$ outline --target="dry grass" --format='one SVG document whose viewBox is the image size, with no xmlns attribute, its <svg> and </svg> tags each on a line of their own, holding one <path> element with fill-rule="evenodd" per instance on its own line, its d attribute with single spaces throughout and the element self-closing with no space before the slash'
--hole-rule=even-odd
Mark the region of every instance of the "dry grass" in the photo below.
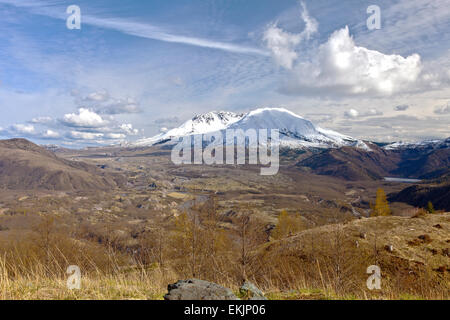
<svg viewBox="0 0 450 320">
<path fill-rule="evenodd" d="M 218 283 L 237 291 L 244 276 L 263 290 L 270 299 L 449 299 L 448 244 L 449 214 L 437 215 L 428 215 L 418 218 L 384 217 L 357 220 L 344 224 L 329 225 L 311 229 L 277 240 L 267 240 L 259 224 L 245 223 L 245 235 L 236 222 L 236 230 L 222 230 L 218 221 L 178 221 L 179 230 L 175 228 L 164 229 L 164 242 L 159 253 L 158 233 L 150 233 L 148 240 L 142 243 L 150 255 L 141 257 L 131 254 L 112 239 L 102 238 L 101 243 L 72 238 L 46 218 L 34 228 L 33 233 L 16 241 L 0 241 L 0 299 L 162 299 L 168 284 L 181 279 L 196 277 Z M 366 267 L 374 263 L 382 268 L 382 291 L 369 291 L 366 286 Z M 68 290 L 66 282 L 69 275 L 65 272 L 69 265 L 78 265 L 82 273 L 81 290 Z M 394 252 L 389 252 L 383 248 L 387 244 L 393 244 Z M 412 239 L 418 239 L 417 244 L 410 245 Z M 242 267 L 242 261 L 246 261 L 244 273 Z M 376 252 L 374 246 L 374 240 L 378 242 Z M 361 233 L 367 233 L 362 239 Z"/>
<path fill-rule="evenodd" d="M 99 270 L 86 273 L 82 273 L 81 289 L 69 290 L 67 286 L 67 276 L 57 271 L 52 275 L 44 265 L 36 265 L 34 269 L 25 274 L 15 270 L 16 275 L 12 276 L 8 271 L 12 266 L 2 257 L 0 261 L 0 300 L 136 300 L 161 300 L 167 291 L 167 284 L 175 282 L 182 277 L 170 270 L 162 270 L 157 267 L 152 269 L 141 267 L 137 267 L 127 270 L 118 266 L 116 270 L 106 273 Z M 365 282 L 361 281 L 351 290 L 337 290 L 333 276 L 329 269 L 317 262 L 316 268 L 308 273 L 300 272 L 291 266 L 281 270 L 282 277 L 278 274 L 268 274 L 262 279 L 251 279 L 266 292 L 266 296 L 272 300 L 316 300 L 331 299 L 335 300 L 366 299 L 448 299 L 448 292 L 436 287 L 431 287 L 422 279 L 424 286 L 423 290 L 412 291 L 407 289 L 400 291 L 396 288 L 391 286 L 392 282 L 386 279 L 383 280 L 383 290 L 371 292 L 365 288 Z M 221 283 L 237 292 L 238 283 L 234 281 L 227 283 Z M 317 279 L 311 273 L 316 273 Z M 285 279 L 290 275 L 290 280 Z"/>
<path fill-rule="evenodd" d="M 39 274 L 36 272 L 10 279 L 3 268 L 0 277 L 0 300 L 124 300 L 122 299 L 131 300 L 137 299 L 142 300 L 150 299 L 155 300 L 162 299 L 167 287 L 167 283 L 175 281 L 167 278 L 158 270 L 147 272 L 143 271 L 134 271 L 129 273 L 101 274 L 92 274 L 82 275 L 81 285 L 80 289 L 69 290 L 67 286 L 67 278 L 56 275 Z"/>
</svg>

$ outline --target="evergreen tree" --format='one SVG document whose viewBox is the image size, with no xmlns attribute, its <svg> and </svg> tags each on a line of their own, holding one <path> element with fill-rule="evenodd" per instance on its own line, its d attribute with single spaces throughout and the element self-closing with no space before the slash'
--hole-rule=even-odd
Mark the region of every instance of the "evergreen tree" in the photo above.
<svg viewBox="0 0 450 320">
<path fill-rule="evenodd" d="M 429 201 L 427 207 L 427 211 L 431 214 L 435 213 L 435 210 L 433 205 L 431 201 Z"/>
</svg>

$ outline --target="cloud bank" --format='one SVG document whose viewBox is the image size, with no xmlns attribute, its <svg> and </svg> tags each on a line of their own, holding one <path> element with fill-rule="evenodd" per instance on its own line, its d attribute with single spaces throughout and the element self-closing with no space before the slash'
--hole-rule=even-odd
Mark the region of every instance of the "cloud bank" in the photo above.
<svg viewBox="0 0 450 320">
<path fill-rule="evenodd" d="M 355 95 L 370 95 L 383 96 L 410 91 L 416 84 L 422 69 L 421 57 L 416 53 L 405 58 L 398 55 L 387 55 L 377 51 L 357 46 L 350 35 L 348 26 L 334 32 L 326 43 L 319 46 L 313 60 L 299 62 L 293 70 L 291 78 L 282 86 L 282 92 L 290 94 L 302 94 L 310 92 L 326 92 L 330 94 Z"/>
</svg>

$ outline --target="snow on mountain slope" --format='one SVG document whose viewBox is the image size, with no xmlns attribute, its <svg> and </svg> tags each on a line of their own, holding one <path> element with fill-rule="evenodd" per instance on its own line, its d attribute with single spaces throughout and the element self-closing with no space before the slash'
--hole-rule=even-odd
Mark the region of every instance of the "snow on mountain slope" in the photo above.
<svg viewBox="0 0 450 320">
<path fill-rule="evenodd" d="M 364 142 L 328 129 L 324 129 L 317 127 L 310 121 L 290 111 L 283 108 L 260 108 L 252 111 L 246 114 L 235 114 L 228 112 L 211 112 L 204 115 L 199 115 L 188 121 L 178 128 L 173 129 L 166 133 L 158 135 L 152 138 L 140 140 L 134 145 L 141 146 L 146 146 L 161 142 L 176 140 L 180 137 L 189 135 L 211 133 L 221 131 L 227 129 L 241 129 L 244 131 L 251 129 L 278 129 L 280 133 L 280 142 L 281 146 L 293 148 L 331 148 L 346 146 L 352 146 L 368 150 L 371 150 Z"/>
<path fill-rule="evenodd" d="M 450 138 L 446 138 L 448 139 L 436 140 L 428 140 L 411 143 L 407 142 L 397 142 L 389 144 L 384 147 L 384 149 L 389 150 L 393 150 L 416 149 L 431 149 L 429 150 L 435 149 L 439 149 L 450 148 Z"/>
<path fill-rule="evenodd" d="M 249 112 L 244 118 L 230 126 L 229 129 L 243 129 L 244 131 L 250 129 L 278 129 L 280 133 L 280 144 L 287 147 L 296 148 L 306 147 L 317 148 L 337 147 L 346 146 L 352 146 L 370 149 L 362 142 L 334 131 L 317 127 L 310 121 L 290 111 L 283 108 L 263 108 Z"/>
<path fill-rule="evenodd" d="M 147 138 L 139 140 L 133 145 L 138 146 L 149 146 L 164 141 L 171 140 L 175 140 L 181 137 L 185 136 L 215 132 L 225 129 L 232 124 L 242 119 L 245 114 L 238 114 L 230 112 L 217 112 L 213 111 L 205 114 L 195 116 L 195 117 L 187 121 L 180 126 L 164 133 L 159 134 L 151 138 Z"/>
</svg>

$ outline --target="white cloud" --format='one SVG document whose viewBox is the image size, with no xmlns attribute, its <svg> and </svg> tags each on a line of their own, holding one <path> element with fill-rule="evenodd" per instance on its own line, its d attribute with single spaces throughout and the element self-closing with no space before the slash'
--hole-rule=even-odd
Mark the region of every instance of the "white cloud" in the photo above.
<svg viewBox="0 0 450 320">
<path fill-rule="evenodd" d="M 127 137 L 136 136 L 141 132 L 129 123 L 118 123 L 111 115 L 107 121 L 98 114 L 90 109 L 80 108 L 77 113 L 71 113 L 65 114 L 59 123 L 53 121 L 52 117 L 41 117 L 30 120 L 28 124 L 15 124 L 10 126 L 6 129 L 0 129 L 0 134 L 5 136 L 14 137 L 26 137 L 45 140 L 50 139 L 60 139 L 64 141 L 76 141 L 77 143 L 102 144 L 125 140 Z M 48 128 L 44 131 L 38 132 L 32 123 L 34 123 Z M 131 99 L 126 102 L 133 103 Z"/>
<path fill-rule="evenodd" d="M 103 119 L 100 115 L 91 110 L 83 108 L 78 109 L 78 114 L 75 113 L 65 114 L 62 120 L 63 123 L 68 126 L 77 127 L 94 128 L 103 127 L 107 125 L 108 121 Z"/>
<path fill-rule="evenodd" d="M 31 120 L 31 123 L 38 124 L 46 124 L 52 122 L 53 119 L 51 117 L 45 116 L 44 117 L 40 117 L 34 118 Z"/>
<path fill-rule="evenodd" d="M 273 58 L 277 64 L 287 69 L 292 69 L 293 63 L 297 59 L 298 55 L 295 51 L 295 47 L 300 43 L 301 39 L 299 34 L 293 34 L 286 32 L 274 25 L 269 27 L 264 34 L 264 40 L 267 44 L 267 47 L 271 50 Z"/>
<path fill-rule="evenodd" d="M 31 124 L 15 124 L 10 126 L 5 130 L 0 127 L 0 134 L 10 137 L 22 137 L 26 138 L 47 139 L 56 139 L 60 137 L 59 133 L 50 129 L 44 132 L 37 132 L 36 128 Z"/>
<path fill-rule="evenodd" d="M 102 133 L 83 132 L 77 131 L 70 131 L 67 136 L 68 138 L 76 140 L 93 140 L 101 138 L 105 135 Z"/>
<path fill-rule="evenodd" d="M 318 30 L 318 22 L 313 18 L 309 16 L 309 13 L 304 2 L 301 2 L 302 10 L 302 15 L 301 13 L 302 18 L 305 23 L 305 28 L 301 34 L 301 36 L 307 40 L 309 40 L 313 34 L 315 34 Z"/>
<path fill-rule="evenodd" d="M 109 133 L 108 135 L 107 133 L 105 137 L 109 139 L 125 139 L 126 137 L 126 135 L 121 133 Z"/>
<path fill-rule="evenodd" d="M 0 128 L 0 133 L 7 136 L 12 137 L 37 138 L 35 139 L 55 139 L 60 137 L 59 133 L 56 132 L 50 129 L 44 132 L 37 132 L 36 128 L 31 124 L 16 124 L 9 126 L 9 128 L 5 130 Z"/>
<path fill-rule="evenodd" d="M 76 98 L 76 104 L 81 108 L 90 109 L 95 112 L 99 114 L 115 115 L 118 114 L 129 114 L 138 113 L 142 112 L 139 102 L 134 99 L 130 97 L 122 98 L 116 98 L 111 95 L 107 90 L 103 89 L 102 90 L 96 91 L 90 93 L 86 96 L 82 97 L 79 92 L 72 95 Z"/>
<path fill-rule="evenodd" d="M 99 102 L 105 101 L 109 99 L 109 95 L 107 91 L 105 90 L 100 90 L 102 91 L 93 92 L 89 94 L 86 98 L 86 100 L 92 101 Z"/>
<path fill-rule="evenodd" d="M 42 135 L 43 138 L 52 139 L 54 138 L 55 139 L 60 137 L 60 134 L 58 132 L 48 129 L 50 130 L 48 130 L 44 133 Z"/>
<path fill-rule="evenodd" d="M 380 111 L 374 108 L 372 108 L 367 111 L 368 112 L 363 113 L 363 116 L 378 116 L 383 115 L 383 112 Z"/>
<path fill-rule="evenodd" d="M 350 119 L 355 119 L 359 118 L 375 116 L 380 116 L 384 113 L 374 108 L 370 108 L 365 112 L 361 112 L 355 109 L 350 109 L 344 112 L 344 117 Z"/>
<path fill-rule="evenodd" d="M 29 135 L 35 134 L 35 127 L 32 125 L 19 124 L 15 124 L 11 126 L 11 130 L 15 132 L 15 133 Z"/>
<path fill-rule="evenodd" d="M 330 36 L 329 40 L 318 48 L 313 60 L 299 63 L 293 70 L 293 78 L 288 81 L 282 89 L 285 93 L 296 94 L 320 91 L 335 94 L 353 95 L 366 94 L 383 96 L 411 90 L 416 84 L 422 69 L 421 58 L 417 53 L 405 58 L 399 55 L 387 55 L 380 52 L 357 46 L 349 33 L 349 29 L 346 27 L 336 31 Z"/>
<path fill-rule="evenodd" d="M 305 28 L 300 34 L 295 34 L 284 31 L 275 24 L 271 25 L 264 33 L 263 39 L 266 43 L 267 48 L 271 50 L 272 56 L 277 64 L 286 69 L 292 69 L 294 63 L 298 56 L 296 48 L 304 39 L 309 40 L 312 35 L 318 31 L 318 24 L 316 20 L 310 17 L 307 10 L 306 6 L 302 1 L 302 18 L 305 24 Z"/>
<path fill-rule="evenodd" d="M 354 109 L 350 109 L 350 110 L 344 112 L 344 116 L 347 118 L 351 118 L 354 119 L 359 117 L 359 113 L 358 111 Z"/>
<path fill-rule="evenodd" d="M 139 132 L 139 130 L 134 128 L 132 124 L 122 124 L 121 126 L 120 124 L 120 129 L 124 132 L 129 135 L 137 135 Z"/>
<path fill-rule="evenodd" d="M 89 141 L 101 139 L 112 140 L 123 140 L 127 138 L 127 135 L 123 133 L 111 133 L 91 132 L 75 131 L 71 131 L 65 136 L 68 138 L 72 140 L 85 141 Z M 101 142 L 104 143 L 105 141 Z"/>
</svg>

